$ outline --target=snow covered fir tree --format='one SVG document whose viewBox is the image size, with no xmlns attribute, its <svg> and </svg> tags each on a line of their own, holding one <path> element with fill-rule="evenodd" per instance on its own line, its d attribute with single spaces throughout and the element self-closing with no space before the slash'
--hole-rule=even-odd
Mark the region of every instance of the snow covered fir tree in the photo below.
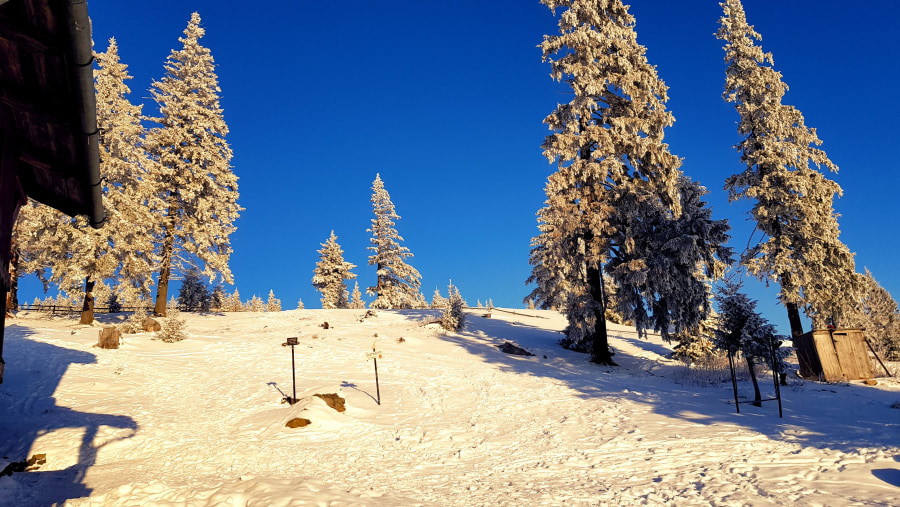
<svg viewBox="0 0 900 507">
<path fill-rule="evenodd" d="M 461 330 L 465 327 L 465 301 L 462 297 L 457 287 L 451 281 L 448 287 L 448 298 L 446 298 L 443 308 L 441 319 L 441 324 L 444 329 L 451 332 L 457 332 Z"/>
<path fill-rule="evenodd" d="M 107 51 L 96 55 L 98 66 L 95 75 L 97 119 L 100 130 L 101 174 L 103 178 L 102 201 L 107 213 L 107 221 L 101 229 L 90 228 L 83 216 L 71 218 L 49 207 L 32 201 L 21 210 L 17 228 L 17 245 L 21 258 L 21 272 L 36 273 L 46 286 L 52 283 L 68 294 L 83 294 L 81 324 L 90 324 L 93 320 L 95 286 L 110 291 L 103 283 L 117 284 L 142 294 L 149 294 L 152 279 L 151 274 L 156 261 L 152 240 L 157 222 L 156 201 L 150 187 L 151 162 L 142 146 L 141 106 L 133 105 L 127 98 L 131 91 L 125 82 L 131 78 L 124 63 L 120 62 L 116 40 L 111 38 Z"/>
<path fill-rule="evenodd" d="M 356 275 L 350 271 L 357 266 L 345 261 L 343 255 L 343 251 L 337 241 L 337 237 L 332 230 L 330 236 L 318 251 L 320 258 L 314 270 L 312 281 L 313 286 L 321 293 L 322 309 L 349 308 L 348 291 L 345 280 L 356 279 Z M 298 306 L 302 309 L 302 303 Z"/>
<path fill-rule="evenodd" d="M 888 360 L 895 361 L 900 360 L 900 310 L 896 301 L 886 289 L 879 284 L 867 267 L 861 281 L 854 313 L 847 315 L 848 327 L 866 329 L 866 338 L 880 355 Z"/>
<path fill-rule="evenodd" d="M 270 290 L 266 303 L 266 312 L 278 312 L 282 311 L 282 305 L 281 300 L 275 297 L 274 290 Z"/>
<path fill-rule="evenodd" d="M 441 309 L 446 307 L 447 303 L 447 299 L 442 296 L 438 287 L 435 287 L 435 290 L 433 294 L 432 299 L 430 306 L 431 309 Z"/>
<path fill-rule="evenodd" d="M 211 295 L 207 286 L 201 278 L 201 274 L 198 269 L 191 267 L 185 274 L 180 287 L 177 302 L 180 309 L 187 311 L 209 311 L 211 307 L 212 301 Z"/>
<path fill-rule="evenodd" d="M 238 179 L 231 169 L 232 151 L 225 138 L 229 130 L 225 122 L 219 100 L 220 90 L 211 51 L 199 43 L 205 34 L 199 14 L 193 13 L 180 41 L 183 49 L 172 51 L 165 64 L 166 74 L 152 85 L 151 94 L 159 106 L 161 117 L 151 119 L 160 125 L 148 133 L 146 142 L 160 169 L 153 173 L 157 193 L 162 202 L 162 231 L 157 240 L 161 258 L 155 312 L 164 316 L 171 270 L 182 272 L 191 262 L 200 261 L 202 274 L 212 279 L 219 275 L 225 282 L 232 283 L 233 279 L 228 263 L 232 250 L 229 237 L 236 228 L 234 223 L 242 209 L 238 204 Z"/>
<path fill-rule="evenodd" d="M 360 290 L 358 281 L 356 281 L 352 292 L 350 297 L 349 308 L 354 309 L 365 309 L 365 302 L 362 297 L 362 294 Z"/>
<path fill-rule="evenodd" d="M 370 308 L 396 309 L 418 308 L 426 306 L 424 296 L 420 293 L 421 275 L 416 269 L 406 262 L 406 259 L 413 256 L 407 247 L 400 245 L 403 240 L 395 228 L 396 221 L 400 218 L 378 173 L 373 183 L 371 200 L 374 217 L 371 221 L 372 227 L 366 231 L 372 233 L 369 250 L 373 252 L 368 259 L 369 265 L 376 266 L 377 280 L 375 286 L 367 288 L 367 293 L 376 299 L 369 304 Z"/>
<path fill-rule="evenodd" d="M 779 373 L 787 371 L 784 361 L 789 352 L 780 346 L 788 338 L 777 334 L 775 327 L 756 311 L 756 303 L 740 291 L 741 285 L 731 280 L 726 280 L 721 286 L 716 296 L 719 317 L 715 331 L 715 342 L 718 348 L 735 353 L 740 352 L 747 364 L 755 392 L 754 405 L 760 406 L 761 394 L 756 374 L 756 365 L 768 365 Z"/>
<path fill-rule="evenodd" d="M 746 170 L 727 178 L 725 187 L 731 200 L 745 199 L 754 200 L 751 215 L 763 237 L 743 254 L 741 261 L 751 274 L 780 284 L 779 300 L 787 309 L 792 336 L 803 334 L 800 310 L 804 310 L 816 327 L 822 328 L 829 323 L 846 327 L 845 316 L 853 313 L 856 298 L 846 296 L 858 292 L 860 279 L 855 270 L 854 255 L 840 240 L 837 216 L 833 208 L 834 196 L 842 193 L 837 183 L 825 177 L 818 169 L 823 167 L 836 172 L 838 168 L 818 146 L 822 144 L 814 129 L 806 126 L 801 111 L 782 102 L 788 88 L 775 68 L 772 53 L 766 53 L 755 42 L 762 38 L 748 23 L 741 0 L 725 0 L 717 38 L 725 41 L 726 79 L 724 99 L 733 103 L 740 117 L 738 130 L 744 139 L 736 146 Z"/>
<path fill-rule="evenodd" d="M 545 207 L 538 212 L 540 234 L 534 239 L 530 259 L 533 269 L 530 280 L 538 284 L 531 296 L 543 306 L 563 308 L 569 319 L 566 341 L 574 347 L 590 350 L 593 363 L 614 365 L 608 346 L 605 315 L 607 301 L 603 273 L 609 274 L 619 291 L 618 311 L 640 329 L 654 328 L 666 337 L 698 326 L 709 311 L 709 281 L 721 276 L 730 257 L 726 221 L 712 221 L 708 212 L 692 215 L 681 211 L 687 206 L 703 209 L 703 189 L 683 176 L 679 169 L 681 162 L 663 141 L 664 131 L 675 119 L 666 109 L 667 89 L 637 41 L 634 18 L 619 0 L 542 0 L 553 11 L 565 8 L 559 19 L 559 35 L 546 36 L 541 46 L 544 60 L 551 64 L 551 77 L 570 86 L 572 101 L 560 105 L 544 121 L 553 132 L 543 143 L 544 155 L 558 167 L 545 186 Z"/>
</svg>

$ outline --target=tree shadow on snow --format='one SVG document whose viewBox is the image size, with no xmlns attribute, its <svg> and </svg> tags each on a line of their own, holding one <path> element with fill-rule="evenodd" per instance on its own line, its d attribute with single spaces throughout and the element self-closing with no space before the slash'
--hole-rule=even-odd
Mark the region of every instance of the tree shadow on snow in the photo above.
<svg viewBox="0 0 900 507">
<path fill-rule="evenodd" d="M 896 469 L 877 469 L 872 471 L 873 475 L 886 483 L 896 487 L 900 487 L 900 470 Z"/>
<path fill-rule="evenodd" d="M 77 463 L 65 469 L 56 471 L 34 471 L 13 473 L 12 477 L 29 496 L 25 503 L 37 506 L 61 504 L 67 500 L 90 496 L 91 490 L 84 482 L 85 473 L 95 463 L 99 449 L 108 443 L 133 436 L 138 428 L 132 417 L 81 412 L 57 404 L 54 394 L 70 365 L 96 363 L 96 355 L 87 352 L 60 347 L 31 339 L 35 332 L 25 327 L 10 325 L 6 330 L 4 353 L 7 365 L 4 382 L 0 386 L 0 456 L 14 462 L 24 461 L 35 454 L 47 454 L 47 460 L 54 460 L 53 450 L 42 450 L 36 439 L 60 429 L 75 428 L 84 430 L 78 450 Z M 127 436 L 113 439 L 99 445 L 94 442 L 101 426 L 129 430 Z"/>
<path fill-rule="evenodd" d="M 486 319 L 480 314 L 468 313 L 464 331 L 442 335 L 440 339 L 456 344 L 507 371 L 557 379 L 564 382 L 586 399 L 607 397 L 625 399 L 650 406 L 655 414 L 705 425 L 736 425 L 761 433 L 769 438 L 820 448 L 850 452 L 869 447 L 897 447 L 898 410 L 889 408 L 897 399 L 898 393 L 857 384 L 829 384 L 791 379 L 791 385 L 781 387 L 783 418 L 779 418 L 777 401 L 764 402 L 760 408 L 741 402 L 740 414 L 736 413 L 731 381 L 704 386 L 698 386 L 672 378 L 678 367 L 660 362 L 658 356 L 671 352 L 668 348 L 639 339 L 634 332 L 610 331 L 611 345 L 623 342 L 643 352 L 628 354 L 618 349 L 614 359 L 620 366 L 612 367 L 592 364 L 588 355 L 564 349 L 558 343 L 562 330 L 548 330 L 525 315 Z M 516 356 L 503 353 L 497 347 L 509 340 L 532 352 L 535 356 Z M 759 379 L 763 399 L 774 397 L 774 383 L 771 376 L 762 375 Z M 740 381 L 738 389 L 742 402 L 753 398 L 753 389 L 749 381 Z"/>
</svg>

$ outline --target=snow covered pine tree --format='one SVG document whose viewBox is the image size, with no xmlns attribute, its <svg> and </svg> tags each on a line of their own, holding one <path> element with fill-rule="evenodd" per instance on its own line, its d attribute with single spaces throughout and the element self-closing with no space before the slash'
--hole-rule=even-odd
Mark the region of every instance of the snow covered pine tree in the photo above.
<svg viewBox="0 0 900 507">
<path fill-rule="evenodd" d="M 646 49 L 637 42 L 634 19 L 620 0 L 542 0 L 552 10 L 566 8 L 559 21 L 560 35 L 546 36 L 542 44 L 543 59 L 551 64 L 553 79 L 564 80 L 572 88 L 573 100 L 559 106 L 544 121 L 553 132 L 543 143 L 544 154 L 558 169 L 547 179 L 545 207 L 539 212 L 540 235 L 534 239 L 530 261 L 533 267 L 531 280 L 539 284 L 532 296 L 543 305 L 564 307 L 569 321 L 566 338 L 574 343 L 589 342 L 592 362 L 614 366 L 608 346 L 605 317 L 606 297 L 602 274 L 605 269 L 618 287 L 620 299 L 619 312 L 641 330 L 650 326 L 669 338 L 670 328 L 677 332 L 697 326 L 708 310 L 708 280 L 721 276 L 731 251 L 722 246 L 728 237 L 726 221 L 712 221 L 707 213 L 699 217 L 681 216 L 683 202 L 703 193 L 700 187 L 683 177 L 679 169 L 681 162 L 663 141 L 664 129 L 672 124 L 675 118 L 665 109 L 667 88 L 645 57 Z M 687 233 L 690 223 L 704 222 L 699 234 Z"/>
<path fill-rule="evenodd" d="M 321 300 L 323 309 L 349 308 L 348 291 L 345 280 L 357 278 L 351 271 L 356 265 L 344 261 L 343 252 L 338 242 L 333 230 L 330 236 L 318 251 L 320 259 L 316 266 L 312 280 L 312 284 L 322 295 Z"/>
<path fill-rule="evenodd" d="M 357 280 L 355 283 L 353 291 L 352 290 L 349 306 L 349 308 L 356 309 L 365 309 L 365 302 L 362 298 L 362 294 L 359 288 L 359 284 Z"/>
<path fill-rule="evenodd" d="M 444 329 L 451 332 L 457 332 L 463 329 L 465 325 L 465 302 L 460 293 L 457 287 L 453 285 L 452 280 L 448 286 L 448 297 L 442 313 L 441 324 Z"/>
<path fill-rule="evenodd" d="M 201 273 L 197 269 L 192 267 L 186 272 L 180 288 L 177 300 L 178 306 L 185 311 L 200 311 L 205 312 L 210 310 L 212 300 L 210 292 L 208 288 L 201 279 Z"/>
<path fill-rule="evenodd" d="M 97 282 L 118 277 L 123 285 L 148 293 L 152 280 L 150 274 L 156 261 L 151 238 L 157 221 L 155 199 L 148 183 L 150 161 L 142 146 L 141 106 L 132 105 L 127 98 L 130 90 L 124 81 L 131 79 L 125 64 L 120 63 L 116 39 L 110 39 L 107 51 L 96 55 L 99 68 L 95 74 L 98 125 L 100 129 L 101 174 L 104 182 L 102 198 L 104 208 L 108 210 L 106 223 L 102 229 L 89 228 L 84 217 L 70 218 L 48 207 L 32 202 L 22 208 L 19 221 L 17 241 L 25 272 L 36 272 L 45 284 L 54 283 L 67 293 L 76 294 L 83 285 L 82 325 L 93 323 L 94 287 Z M 44 267 L 50 267 L 52 274 L 48 277 Z"/>
<path fill-rule="evenodd" d="M 867 267 L 862 279 L 857 310 L 848 316 L 848 327 L 863 328 L 866 332 L 866 338 L 880 355 L 888 360 L 895 361 L 900 360 L 900 311 L 898 305 L 889 292 L 878 283 Z"/>
<path fill-rule="evenodd" d="M 377 298 L 370 304 L 370 308 L 403 309 L 424 307 L 424 296 L 420 293 L 421 277 L 418 271 L 406 262 L 406 258 L 414 256 L 407 247 L 399 246 L 403 239 L 394 227 L 396 222 L 400 217 L 396 214 L 394 205 L 378 173 L 372 187 L 373 193 L 371 199 L 375 218 L 371 220 L 372 226 L 368 231 L 374 236 L 370 239 L 371 246 L 367 248 L 374 253 L 369 257 L 368 263 L 377 267 L 377 281 L 375 286 L 367 288 L 367 293 Z"/>
<path fill-rule="evenodd" d="M 267 299 L 266 306 L 266 312 L 278 312 L 282 311 L 281 300 L 275 297 L 273 289 L 272 291 L 271 289 Z"/>
<path fill-rule="evenodd" d="M 744 252 L 741 261 L 752 275 L 780 283 L 779 299 L 787 309 L 792 335 L 797 336 L 803 333 L 799 310 L 803 309 L 818 327 L 824 327 L 828 320 L 839 324 L 844 314 L 853 312 L 856 298 L 845 296 L 857 292 L 860 279 L 855 270 L 854 254 L 838 238 L 840 233 L 833 205 L 834 196 L 842 192 L 837 183 L 827 178 L 815 168 L 823 166 L 836 173 L 838 168 L 818 146 L 822 143 L 814 130 L 805 125 L 802 113 L 794 107 L 782 103 L 787 87 L 774 67 L 772 55 L 755 44 L 761 37 L 748 23 L 740 0 L 728 0 L 720 4 L 724 10 L 717 37 L 724 41 L 727 66 L 724 99 L 733 103 L 740 116 L 738 131 L 746 137 L 736 146 L 747 169 L 726 179 L 726 188 L 730 200 L 755 199 L 751 214 L 763 236 L 759 243 Z"/>
<path fill-rule="evenodd" d="M 162 233 L 157 239 L 162 258 L 160 267 L 155 312 L 165 316 L 168 287 L 171 269 L 182 271 L 190 263 L 185 257 L 202 261 L 202 272 L 212 280 L 218 273 L 228 284 L 233 281 L 228 262 L 232 250 L 228 236 L 236 230 L 234 223 L 242 209 L 237 203 L 238 193 L 237 178 L 231 168 L 232 151 L 225 138 L 228 131 L 219 102 L 220 91 L 213 58 L 209 49 L 198 43 L 204 33 L 199 14 L 193 13 L 181 39 L 183 48 L 170 54 L 165 65 L 166 75 L 152 84 L 151 93 L 160 108 L 161 118 L 151 119 L 161 125 L 147 133 L 147 144 L 161 168 L 154 173 L 156 190 L 163 203 Z"/>
<path fill-rule="evenodd" d="M 755 393 L 754 406 L 761 406 L 761 395 L 754 367 L 758 364 L 770 364 L 773 357 L 773 346 L 776 365 L 771 365 L 781 373 L 785 371 L 784 361 L 788 351 L 779 347 L 786 338 L 777 334 L 774 326 L 756 312 L 756 303 L 740 292 L 740 284 L 727 280 L 720 289 L 716 297 L 720 315 L 715 334 L 716 345 L 723 350 L 729 350 L 733 353 L 741 351 L 746 361 L 754 388 Z"/>
</svg>

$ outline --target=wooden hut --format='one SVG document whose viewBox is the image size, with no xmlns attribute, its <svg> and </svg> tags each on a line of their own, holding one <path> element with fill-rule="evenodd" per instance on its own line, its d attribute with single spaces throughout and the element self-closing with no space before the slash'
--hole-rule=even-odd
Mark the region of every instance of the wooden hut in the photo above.
<svg viewBox="0 0 900 507">
<path fill-rule="evenodd" d="M 819 329 L 794 338 L 793 343 L 797 351 L 801 376 L 805 378 L 820 379 L 829 382 L 868 379 L 874 377 L 872 364 L 863 329 L 847 329 L 823 330 Z"/>
</svg>

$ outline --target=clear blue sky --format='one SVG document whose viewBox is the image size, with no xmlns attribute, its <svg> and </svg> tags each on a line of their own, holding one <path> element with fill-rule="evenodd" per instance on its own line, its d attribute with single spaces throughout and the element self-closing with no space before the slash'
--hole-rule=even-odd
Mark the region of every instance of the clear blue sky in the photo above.
<svg viewBox="0 0 900 507">
<path fill-rule="evenodd" d="M 548 131 L 541 120 L 566 98 L 565 87 L 553 82 L 537 48 L 544 34 L 557 33 L 557 18 L 536 0 L 429 0 L 314 2 L 244 2 L 197 0 L 89 0 L 96 50 L 105 51 L 109 37 L 117 37 L 122 61 L 129 65 L 133 102 L 145 102 L 145 114 L 157 113 L 147 88 L 163 74 L 163 64 L 194 10 L 200 13 L 207 36 L 202 40 L 217 61 L 224 109 L 244 211 L 234 233 L 231 266 L 242 297 L 274 293 L 291 309 L 300 296 L 309 308 L 319 307 L 319 294 L 309 285 L 318 250 L 333 228 L 363 287 L 374 284 L 374 268 L 367 265 L 372 180 L 380 173 L 402 219 L 396 226 L 415 256 L 410 261 L 422 274 L 425 297 L 452 279 L 470 303 L 491 298 L 497 306 L 521 307 L 527 288 L 529 240 L 536 232 L 535 211 L 542 206 L 544 180 L 553 171 L 538 147 Z M 834 177 L 846 192 L 836 203 L 844 240 L 857 255 L 858 269 L 868 266 L 887 290 L 900 297 L 900 275 L 894 266 L 900 244 L 895 196 L 900 177 L 895 148 L 900 138 L 898 72 L 900 2 L 872 0 L 852 5 L 836 0 L 745 0 L 745 10 L 790 88 L 785 101 L 799 108 L 824 142 L 823 147 L 841 171 Z M 714 37 L 721 11 L 717 1 L 636 0 L 631 3 L 640 42 L 670 90 L 668 106 L 677 120 L 665 137 L 674 153 L 684 158 L 683 171 L 709 188 L 715 217 L 730 219 L 735 249 L 744 249 L 753 226 L 746 220 L 749 203 L 729 204 L 722 189 L 724 178 L 742 169 L 735 149 L 737 112 L 720 98 L 724 83 L 723 44 Z M 754 282 L 746 287 L 781 332 L 789 332 L 784 310 L 775 304 L 775 290 Z M 22 300 L 31 300 L 39 291 L 36 281 L 23 281 Z"/>
</svg>

